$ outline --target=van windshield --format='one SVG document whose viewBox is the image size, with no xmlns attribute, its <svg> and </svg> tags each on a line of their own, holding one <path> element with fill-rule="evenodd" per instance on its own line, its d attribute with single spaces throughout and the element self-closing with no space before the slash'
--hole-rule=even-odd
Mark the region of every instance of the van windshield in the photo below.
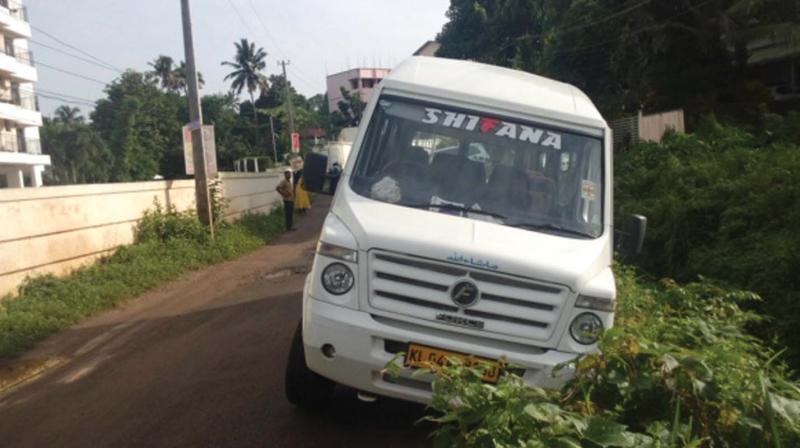
<svg viewBox="0 0 800 448">
<path fill-rule="evenodd" d="M 582 238 L 594 238 L 602 234 L 603 163 L 601 139 L 546 127 L 541 125 L 491 116 L 480 112 L 384 96 L 378 102 L 357 159 L 350 183 L 357 194 L 380 201 L 538 231 Z"/>
</svg>

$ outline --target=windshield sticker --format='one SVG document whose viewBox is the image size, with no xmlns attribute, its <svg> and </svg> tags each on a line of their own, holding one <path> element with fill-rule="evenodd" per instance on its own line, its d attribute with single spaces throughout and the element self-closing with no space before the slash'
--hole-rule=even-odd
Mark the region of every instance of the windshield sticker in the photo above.
<svg viewBox="0 0 800 448">
<path fill-rule="evenodd" d="M 560 150 L 562 146 L 561 134 L 501 120 L 496 118 L 476 116 L 433 108 L 427 107 L 421 123 L 440 125 L 446 127 L 471 131 L 478 131 L 484 134 L 493 134 L 498 136 L 531 143 Z"/>
<path fill-rule="evenodd" d="M 582 180 L 581 187 L 581 197 L 586 200 L 591 201 L 596 201 L 597 184 L 593 182 L 586 180 Z"/>
</svg>

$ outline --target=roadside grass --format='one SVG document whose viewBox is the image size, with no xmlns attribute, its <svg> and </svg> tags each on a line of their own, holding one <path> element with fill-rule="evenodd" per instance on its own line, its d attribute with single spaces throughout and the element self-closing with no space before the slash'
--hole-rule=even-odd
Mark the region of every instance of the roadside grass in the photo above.
<svg viewBox="0 0 800 448">
<path fill-rule="evenodd" d="M 779 447 L 800 446 L 800 384 L 794 381 L 779 355 L 746 331 L 746 327 L 764 319 L 745 309 L 750 302 L 761 300 L 752 293 L 721 288 L 703 279 L 683 286 L 669 279 L 657 282 L 643 278 L 632 268 L 616 266 L 619 305 L 616 326 L 604 334 L 600 342 L 602 353 L 583 356 L 573 366 L 576 377 L 559 392 L 527 387 L 517 375 L 506 374 L 496 386 L 481 382 L 482 369 L 457 364 L 437 369 L 429 420 L 439 424 L 433 433 L 434 446 L 463 447 Z"/>
<path fill-rule="evenodd" d="M 100 311 L 108 309 L 180 276 L 186 272 L 238 257 L 262 246 L 283 232 L 283 211 L 278 207 L 269 214 L 246 214 L 232 224 L 224 224 L 217 229 L 217 238 L 212 241 L 205 230 L 191 213 L 180 213 L 170 209 L 164 210 L 156 203 L 156 208 L 146 213 L 137 227 L 136 243 L 122 247 L 92 265 L 81 268 L 64 277 L 49 275 L 30 278 L 20 287 L 18 295 L 0 300 L 0 358 L 18 355 L 46 337 Z"/>
</svg>

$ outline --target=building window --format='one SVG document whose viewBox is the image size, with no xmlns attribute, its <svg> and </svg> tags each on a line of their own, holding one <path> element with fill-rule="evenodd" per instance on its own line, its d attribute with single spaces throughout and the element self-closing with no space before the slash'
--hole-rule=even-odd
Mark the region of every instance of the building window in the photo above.
<svg viewBox="0 0 800 448">
<path fill-rule="evenodd" d="M 356 78 L 350 80 L 351 89 L 354 90 L 359 88 L 359 84 L 358 86 L 359 81 L 358 78 Z"/>
<path fill-rule="evenodd" d="M 363 79 L 362 82 L 362 86 L 365 88 L 372 88 L 374 87 L 376 83 L 376 79 Z"/>
</svg>

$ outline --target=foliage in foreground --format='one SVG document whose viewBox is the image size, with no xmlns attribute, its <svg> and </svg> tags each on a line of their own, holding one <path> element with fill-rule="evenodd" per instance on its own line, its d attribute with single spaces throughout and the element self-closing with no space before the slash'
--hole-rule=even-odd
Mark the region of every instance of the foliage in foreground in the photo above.
<svg viewBox="0 0 800 448">
<path fill-rule="evenodd" d="M 99 311 L 110 308 L 155 287 L 164 282 L 175 279 L 185 272 L 235 257 L 258 248 L 283 231 L 282 210 L 275 210 L 271 215 L 247 214 L 233 224 L 219 228 L 216 239 L 212 241 L 192 213 L 182 213 L 158 208 L 147 213 L 137 228 L 136 244 L 119 248 L 115 253 L 102 259 L 98 263 L 77 270 L 67 277 L 60 278 L 50 275 L 29 279 L 20 289 L 18 296 L 0 301 L 0 357 L 8 357 L 21 353 L 45 337 Z"/>
<path fill-rule="evenodd" d="M 440 425 L 433 435 L 437 447 L 481 447 L 787 447 L 800 445 L 800 387 L 786 379 L 786 371 L 775 359 L 776 355 L 744 331 L 744 326 L 758 317 L 740 308 L 741 303 L 758 299 L 753 294 L 722 289 L 704 281 L 683 286 L 670 281 L 653 284 L 636 279 L 632 270 L 620 267 L 617 271 L 620 293 L 617 326 L 605 334 L 601 343 L 602 354 L 583 356 L 574 366 L 576 377 L 559 392 L 526 387 L 517 375 L 505 375 L 497 386 L 482 383 L 480 369 L 454 365 L 437 370 L 430 420 Z"/>
</svg>

